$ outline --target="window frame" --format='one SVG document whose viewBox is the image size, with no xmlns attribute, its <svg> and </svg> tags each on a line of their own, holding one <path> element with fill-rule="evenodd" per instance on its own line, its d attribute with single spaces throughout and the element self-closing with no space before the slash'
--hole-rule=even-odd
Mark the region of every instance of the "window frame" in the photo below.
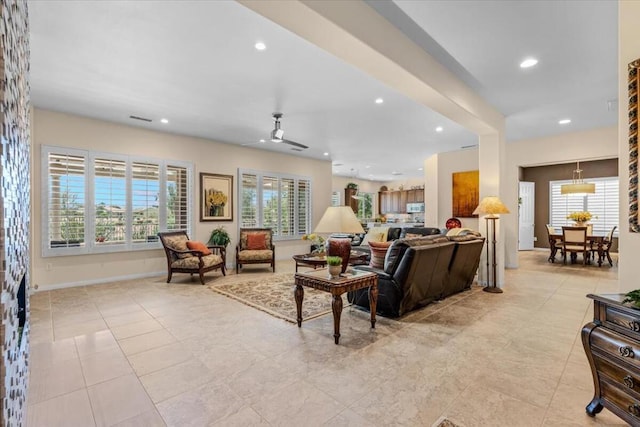
<svg viewBox="0 0 640 427">
<path fill-rule="evenodd" d="M 282 221 L 282 180 L 293 180 L 292 190 L 294 195 L 294 211 L 293 215 L 294 219 L 294 223 L 290 226 L 291 234 L 281 235 L 280 224 L 279 222 L 277 229 L 273 231 L 273 241 L 299 240 L 302 235 L 310 233 L 311 225 L 313 222 L 313 184 L 311 176 L 306 176 L 257 170 L 253 169 L 242 169 L 238 168 L 237 200 L 239 200 L 238 207 L 238 228 L 243 228 L 243 192 L 244 188 L 243 183 L 243 175 L 250 175 L 256 177 L 256 204 L 255 208 L 256 216 L 256 227 L 260 228 L 264 228 L 264 214 L 265 210 L 263 204 L 264 178 L 273 179 L 277 179 L 277 194 L 275 198 L 278 202 L 278 221 Z M 301 231 L 300 223 L 301 215 L 299 211 L 300 203 L 300 188 L 299 184 L 300 180 L 306 182 L 307 188 L 306 192 L 307 196 L 306 212 L 304 214 L 304 232 Z"/>
<path fill-rule="evenodd" d="M 618 188 L 618 198 L 617 203 L 607 203 L 606 196 L 604 200 L 603 209 L 609 204 L 616 206 L 618 215 L 610 215 L 616 218 L 616 224 L 604 223 L 600 226 L 596 223 L 600 218 L 590 220 L 591 224 L 595 222 L 593 231 L 594 233 L 603 235 L 609 232 L 613 226 L 618 226 L 614 234 L 617 238 L 619 227 L 619 203 L 620 199 L 619 186 L 619 176 L 608 176 L 606 177 L 592 177 L 587 180 L 596 184 L 596 188 L 600 185 L 606 185 L 606 183 L 615 182 L 614 188 Z M 569 219 L 565 219 L 559 223 L 553 221 L 554 213 L 554 185 L 559 189 L 562 184 L 571 184 L 573 180 L 553 180 L 549 182 L 549 202 L 548 223 L 554 227 L 561 229 L 562 226 L 571 226 L 574 222 Z M 589 208 L 589 199 L 590 195 L 583 195 L 582 206 L 575 210 L 588 211 L 592 211 L 594 207 Z M 560 197 L 565 198 L 570 197 L 570 195 L 561 195 Z M 564 216 L 570 212 L 566 211 Z M 602 219 L 607 220 L 606 217 Z"/>
<path fill-rule="evenodd" d="M 124 252 L 159 249 L 161 245 L 158 240 L 139 242 L 134 242 L 132 232 L 134 215 L 133 208 L 133 177 L 132 164 L 137 163 L 145 163 L 158 165 L 159 176 L 158 183 L 158 231 L 167 230 L 167 167 L 185 168 L 187 176 L 186 197 L 187 221 L 187 233 L 191 236 L 193 227 L 194 173 L 194 166 L 192 162 L 162 159 L 150 157 L 106 152 L 48 145 L 43 145 L 41 155 L 41 242 L 42 258 L 51 257 Z M 50 240 L 49 217 L 50 213 L 49 182 L 50 175 L 49 164 L 49 158 L 50 154 L 80 156 L 84 161 L 84 245 L 67 247 L 51 248 Z M 95 159 L 106 159 L 125 162 L 125 243 L 115 245 L 97 245 L 94 238 L 87 237 L 95 235 L 96 225 Z"/>
</svg>

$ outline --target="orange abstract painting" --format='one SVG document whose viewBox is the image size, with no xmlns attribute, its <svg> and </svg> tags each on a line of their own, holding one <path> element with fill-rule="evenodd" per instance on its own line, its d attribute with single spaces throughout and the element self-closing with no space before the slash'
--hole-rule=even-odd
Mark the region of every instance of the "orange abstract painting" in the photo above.
<svg viewBox="0 0 640 427">
<path fill-rule="evenodd" d="M 458 172 L 453 173 L 452 192 L 452 216 L 457 217 L 478 217 L 472 213 L 479 204 L 479 170 L 474 171 Z"/>
</svg>

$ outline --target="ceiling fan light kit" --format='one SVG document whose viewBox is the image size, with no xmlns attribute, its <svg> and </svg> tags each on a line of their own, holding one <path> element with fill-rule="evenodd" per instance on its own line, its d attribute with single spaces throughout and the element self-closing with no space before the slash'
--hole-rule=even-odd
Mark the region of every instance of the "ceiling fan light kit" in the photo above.
<svg viewBox="0 0 640 427">
<path fill-rule="evenodd" d="M 570 194 L 595 194 L 595 183 L 585 183 L 582 174 L 582 170 L 579 165 L 579 161 L 578 160 L 576 169 L 573 171 L 572 184 L 565 184 L 561 185 L 561 195 Z"/>
</svg>

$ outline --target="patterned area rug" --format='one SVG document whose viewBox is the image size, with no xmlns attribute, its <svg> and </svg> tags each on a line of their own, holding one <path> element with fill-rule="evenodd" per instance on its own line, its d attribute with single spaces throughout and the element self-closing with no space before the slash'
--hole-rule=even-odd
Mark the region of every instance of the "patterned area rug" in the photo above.
<svg viewBox="0 0 640 427">
<path fill-rule="evenodd" d="M 259 278 L 250 278 L 242 280 L 242 275 L 236 276 L 236 280 L 230 282 L 214 283 L 208 287 L 214 291 L 287 321 L 295 323 L 297 315 L 294 294 L 294 273 L 277 273 L 270 275 L 266 275 Z M 303 322 L 331 312 L 331 294 L 305 287 L 302 309 Z M 346 306 L 346 296 L 343 296 L 343 300 Z"/>
</svg>

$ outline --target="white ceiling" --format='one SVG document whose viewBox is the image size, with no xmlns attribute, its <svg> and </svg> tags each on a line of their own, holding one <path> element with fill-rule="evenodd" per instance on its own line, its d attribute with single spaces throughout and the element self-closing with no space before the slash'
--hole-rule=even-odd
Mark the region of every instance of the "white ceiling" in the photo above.
<svg viewBox="0 0 640 427">
<path fill-rule="evenodd" d="M 168 1 L 106 2 L 30 1 L 32 104 L 39 107 L 168 132 L 196 136 L 233 144 L 242 144 L 342 163 L 333 173 L 380 181 L 419 176 L 423 160 L 432 154 L 476 144 L 476 136 L 455 123 L 396 92 L 367 75 L 237 3 L 229 1 Z M 507 141 L 511 141 L 616 124 L 617 113 L 607 110 L 607 102 L 617 97 L 617 1 L 522 1 L 514 2 L 418 1 L 373 2 L 368 3 L 507 116 Z M 286 138 L 311 147 L 303 153 L 292 152 L 289 145 L 257 142 L 273 129 L 272 112 L 283 111 L 282 127 Z M 527 56 L 538 57 L 538 66 L 523 71 L 518 64 Z M 254 47 L 255 41 L 263 41 L 268 48 L 260 53 Z M 151 123 L 131 120 L 130 115 L 151 118 Z M 557 122 L 570 117 L 573 123 L 561 127 Z M 445 129 L 440 134 L 434 131 L 438 125 Z M 160 124 L 160 118 L 170 119 L 168 124 Z M 384 104 L 373 103 L 380 96 Z"/>
</svg>

